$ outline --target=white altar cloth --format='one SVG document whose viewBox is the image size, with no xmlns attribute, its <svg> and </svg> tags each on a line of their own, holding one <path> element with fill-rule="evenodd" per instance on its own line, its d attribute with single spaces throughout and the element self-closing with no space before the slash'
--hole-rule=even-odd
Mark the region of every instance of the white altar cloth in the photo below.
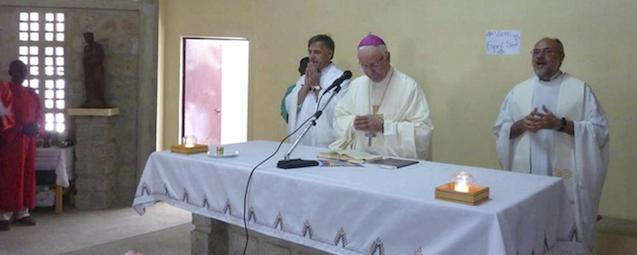
<svg viewBox="0 0 637 255">
<path fill-rule="evenodd" d="M 559 178 L 514 173 L 475 167 L 426 162 L 394 170 L 371 166 L 361 167 L 314 167 L 290 170 L 276 169 L 276 164 L 290 145 L 285 144 L 277 155 L 256 170 L 252 180 L 248 201 L 249 228 L 258 232 L 336 254 L 544 254 L 560 240 L 567 240 L 574 222 L 563 185 Z M 145 208 L 161 200 L 185 210 L 242 227 L 243 195 L 250 169 L 273 151 L 277 144 L 269 141 L 252 141 L 246 143 L 227 145 L 225 150 L 239 150 L 239 156 L 231 158 L 211 158 L 203 154 L 190 155 L 176 154 L 165 151 L 152 153 L 148 161 L 137 189 L 133 207 L 142 215 Z M 471 172 L 478 184 L 490 187 L 490 200 L 476 207 L 434 199 L 434 187 L 450 181 L 452 174 L 460 170 Z M 293 156 L 308 159 L 315 158 L 319 148 L 299 146 Z"/>
<path fill-rule="evenodd" d="M 63 148 L 57 147 L 50 147 L 46 148 L 36 148 L 35 171 L 54 170 L 56 175 L 56 185 L 63 187 L 69 187 L 70 185 L 69 180 L 73 178 L 73 147 L 67 147 Z"/>
</svg>

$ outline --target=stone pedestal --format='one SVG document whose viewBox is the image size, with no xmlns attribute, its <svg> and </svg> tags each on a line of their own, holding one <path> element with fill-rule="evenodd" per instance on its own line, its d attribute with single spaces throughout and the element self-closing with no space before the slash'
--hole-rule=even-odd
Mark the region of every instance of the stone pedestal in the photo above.
<svg viewBox="0 0 637 255">
<path fill-rule="evenodd" d="M 103 209 L 111 206 L 115 198 L 115 191 L 116 177 L 115 173 L 117 156 L 116 151 L 117 146 L 115 138 L 115 128 L 119 112 L 118 108 L 91 109 L 89 108 L 70 108 L 67 113 L 72 117 L 75 124 L 76 138 L 76 166 L 75 170 L 76 178 L 76 187 L 77 193 L 75 197 L 75 207 L 79 209 Z"/>
<path fill-rule="evenodd" d="M 193 213 L 192 216 L 192 223 L 195 225 L 195 229 L 191 231 L 191 254 L 228 254 L 228 239 L 227 224 Z"/>
<path fill-rule="evenodd" d="M 211 218 L 193 213 L 192 216 L 192 222 L 195 227 L 191 232 L 191 255 L 205 255 L 242 254 L 245 243 L 245 233 L 242 227 L 233 225 Z M 245 254 L 260 255 L 269 255 L 273 254 L 284 255 L 322 255 L 327 253 L 308 247 L 286 241 L 261 234 L 250 230 L 249 243 Z"/>
</svg>

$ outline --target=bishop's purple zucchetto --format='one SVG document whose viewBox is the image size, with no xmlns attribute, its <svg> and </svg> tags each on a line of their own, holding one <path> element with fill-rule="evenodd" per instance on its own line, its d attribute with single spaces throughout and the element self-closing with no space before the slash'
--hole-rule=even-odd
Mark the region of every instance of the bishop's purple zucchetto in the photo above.
<svg viewBox="0 0 637 255">
<path fill-rule="evenodd" d="M 385 43 L 381 37 L 380 39 L 380 37 L 370 33 L 371 34 L 369 34 L 363 38 L 361 40 L 358 46 L 359 48 L 363 46 L 374 46 L 385 45 Z"/>
</svg>

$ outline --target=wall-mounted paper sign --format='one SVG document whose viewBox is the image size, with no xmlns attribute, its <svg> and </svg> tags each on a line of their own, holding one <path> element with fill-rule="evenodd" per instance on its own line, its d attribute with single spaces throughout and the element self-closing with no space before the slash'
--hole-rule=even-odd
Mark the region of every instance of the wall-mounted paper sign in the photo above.
<svg viewBox="0 0 637 255">
<path fill-rule="evenodd" d="M 487 55 L 518 55 L 520 51 L 520 42 L 521 36 L 519 30 L 492 30 L 486 32 L 486 51 Z"/>
</svg>

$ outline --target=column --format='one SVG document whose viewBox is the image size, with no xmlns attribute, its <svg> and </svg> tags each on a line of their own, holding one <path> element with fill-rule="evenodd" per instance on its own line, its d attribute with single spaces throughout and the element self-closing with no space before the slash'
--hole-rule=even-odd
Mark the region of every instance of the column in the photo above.
<svg viewBox="0 0 637 255">
<path fill-rule="evenodd" d="M 79 209 L 103 209 L 111 206 L 115 198 L 115 193 L 116 177 L 115 173 L 116 151 L 117 146 L 115 138 L 115 127 L 117 123 L 118 108 L 69 108 L 68 113 L 72 118 L 75 124 L 76 140 L 76 165 L 75 169 L 76 179 L 76 187 L 77 193 L 75 197 L 75 207 Z M 130 148 L 132 153 L 134 153 L 134 148 Z"/>
</svg>

